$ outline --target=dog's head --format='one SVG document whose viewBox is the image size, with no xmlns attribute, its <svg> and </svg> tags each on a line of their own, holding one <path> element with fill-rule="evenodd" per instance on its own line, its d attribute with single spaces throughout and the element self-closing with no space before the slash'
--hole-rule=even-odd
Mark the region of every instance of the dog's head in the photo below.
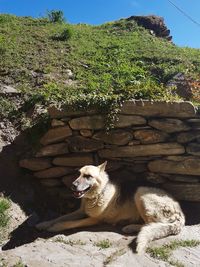
<svg viewBox="0 0 200 267">
<path fill-rule="evenodd" d="M 89 195 L 94 191 L 98 188 L 101 189 L 101 187 L 106 181 L 107 183 L 107 175 L 105 175 L 105 169 L 107 162 L 104 162 L 104 163 L 98 166 L 96 166 L 88 165 L 83 167 L 78 171 L 80 171 L 80 175 L 72 184 L 71 188 L 73 192 L 74 197 L 79 198 Z"/>
</svg>

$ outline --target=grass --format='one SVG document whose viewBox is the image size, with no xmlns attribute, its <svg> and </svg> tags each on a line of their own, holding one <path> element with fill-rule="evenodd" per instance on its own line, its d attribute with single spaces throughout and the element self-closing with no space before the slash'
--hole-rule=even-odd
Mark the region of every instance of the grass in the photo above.
<svg viewBox="0 0 200 267">
<path fill-rule="evenodd" d="M 96 246 L 102 249 L 106 249 L 111 247 L 112 245 L 112 243 L 108 240 L 110 239 L 105 239 L 100 241 L 95 243 L 95 247 Z"/>
<path fill-rule="evenodd" d="M 19 108 L 13 105 L 13 101 L 3 97 L 0 100 L 1 105 L 0 116 L 17 117 L 20 122 L 21 115 L 29 111 L 34 105 L 39 104 L 45 106 L 52 104 L 59 106 L 67 104 L 77 108 L 88 108 L 88 106 L 94 106 L 109 114 L 111 119 L 115 116 L 121 103 L 127 99 L 134 99 L 180 100 L 174 89 L 166 86 L 168 81 L 176 74 L 180 72 L 189 78 L 198 79 L 200 71 L 200 49 L 180 48 L 165 40 L 152 36 L 149 32 L 132 21 L 120 20 L 97 26 L 84 24 L 52 23 L 46 18 L 17 17 L 12 15 L 0 14 L 0 83 L 5 84 L 10 83 L 21 92 L 21 99 L 24 104 Z M 68 78 L 68 69 L 72 70 L 73 76 Z"/>
<path fill-rule="evenodd" d="M 8 209 L 10 208 L 10 201 L 6 198 L 2 198 L 1 196 L 0 201 L 0 229 L 1 229 L 7 226 L 9 221 Z"/>
<path fill-rule="evenodd" d="M 124 253 L 125 255 L 125 250 L 123 249 L 118 249 L 105 259 L 103 263 L 104 263 L 104 267 L 105 266 L 116 260 L 118 257 L 123 255 Z"/>
<path fill-rule="evenodd" d="M 169 259 L 172 255 L 172 252 L 177 249 L 183 247 L 195 247 L 199 245 L 200 245 L 200 241 L 198 240 L 175 240 L 167 244 L 160 247 L 150 248 L 147 249 L 147 253 L 149 253 L 151 257 L 167 262 L 172 265 L 178 267 L 184 267 L 184 266 L 181 262 Z"/>
<path fill-rule="evenodd" d="M 8 211 L 10 207 L 11 203 L 10 203 L 9 199 L 2 197 L 0 197 L 0 242 L 4 239 L 6 230 L 7 225 L 8 227 L 10 217 L 9 216 Z"/>
<path fill-rule="evenodd" d="M 53 241 L 57 242 L 72 246 L 77 245 L 85 245 L 86 243 L 80 240 L 74 240 L 70 239 L 66 240 L 61 237 L 58 237 Z"/>
</svg>

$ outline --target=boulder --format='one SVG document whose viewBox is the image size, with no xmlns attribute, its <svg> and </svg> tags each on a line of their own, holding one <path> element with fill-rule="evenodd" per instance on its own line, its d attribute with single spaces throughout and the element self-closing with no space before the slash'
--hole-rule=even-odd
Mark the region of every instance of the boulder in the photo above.
<svg viewBox="0 0 200 267">
<path fill-rule="evenodd" d="M 65 167 L 54 167 L 44 170 L 36 172 L 34 174 L 35 177 L 43 179 L 44 178 L 54 178 L 61 177 L 68 174 L 73 173 L 74 169 Z"/>
<path fill-rule="evenodd" d="M 136 139 L 141 140 L 139 141 L 143 144 L 149 144 L 162 142 L 166 141 L 169 137 L 169 135 L 163 132 L 155 130 L 138 130 L 133 133 L 133 134 Z"/>
<path fill-rule="evenodd" d="M 138 115 L 150 117 L 171 117 L 186 118 L 195 117 L 196 115 L 196 110 L 192 103 L 190 102 L 172 102 L 160 101 L 139 100 L 135 100 L 131 101 L 125 101 L 120 112 L 121 114 Z"/>
<path fill-rule="evenodd" d="M 74 166 L 72 167 L 81 166 L 79 167 L 86 165 L 91 165 L 95 162 L 93 162 L 93 158 L 91 154 L 77 155 L 77 154 L 75 155 L 71 154 L 71 155 L 63 157 L 58 157 L 53 160 L 53 164 L 55 165 L 62 166 Z"/>
<path fill-rule="evenodd" d="M 200 131 L 190 131 L 188 132 L 184 132 L 177 135 L 177 141 L 180 143 L 187 143 L 199 138 L 200 138 Z"/>
<path fill-rule="evenodd" d="M 91 109 L 85 110 L 81 110 L 73 109 L 73 108 L 69 106 L 65 106 L 60 109 L 59 109 L 54 106 L 52 106 L 48 108 L 48 112 L 51 118 L 59 119 L 62 118 L 66 117 L 83 116 L 89 114 L 91 115 L 96 113 L 96 111 L 94 110 L 89 110 Z"/>
<path fill-rule="evenodd" d="M 186 148 L 186 152 L 189 154 L 197 156 L 200 156 L 200 144 L 196 143 L 190 143 Z"/>
<path fill-rule="evenodd" d="M 186 131 L 190 129 L 190 128 L 187 124 L 182 121 L 178 119 L 164 118 L 160 119 L 155 119 L 149 120 L 148 124 L 152 127 L 159 130 L 169 133 L 179 132 L 182 131 Z"/>
<path fill-rule="evenodd" d="M 174 174 L 193 175 L 199 176 L 200 174 L 200 159 L 196 158 L 194 158 L 188 157 L 190 158 L 183 157 L 183 160 L 181 161 L 174 161 L 163 159 L 153 161 L 148 164 L 148 167 L 151 172 L 165 173 Z"/>
<path fill-rule="evenodd" d="M 130 157 L 139 157 L 161 155 L 174 155 L 183 154 L 185 151 L 184 147 L 176 143 L 163 143 L 161 144 L 157 144 L 139 145 L 123 147 L 116 147 L 109 149 L 104 149 L 99 151 L 98 153 L 101 158 L 105 158 Z"/>
<path fill-rule="evenodd" d="M 28 169 L 32 171 L 38 171 L 50 168 L 52 166 L 51 164 L 51 160 L 49 159 L 40 159 L 34 158 L 30 158 L 28 159 L 24 159 L 20 160 L 19 164 L 21 168 L 22 167 Z"/>
<path fill-rule="evenodd" d="M 114 127 L 116 128 L 120 128 L 129 127 L 137 125 L 142 125 L 146 124 L 146 119 L 141 116 L 137 116 L 131 115 L 133 116 L 127 115 L 123 115 L 119 114 L 118 116 L 117 114 L 117 120 L 118 121 L 114 122 Z"/>
<path fill-rule="evenodd" d="M 86 138 L 79 136 L 73 136 L 75 137 L 71 137 L 66 140 L 68 142 L 70 151 L 73 152 L 91 152 L 96 151 L 103 148 L 104 146 L 102 141 L 91 139 Z"/>
<path fill-rule="evenodd" d="M 46 145 L 54 143 L 60 142 L 66 139 L 67 137 L 72 135 L 72 132 L 68 125 L 63 127 L 60 127 L 51 129 L 41 138 L 40 143 L 44 145 Z"/>
<path fill-rule="evenodd" d="M 60 179 L 41 179 L 40 182 L 42 185 L 49 187 L 53 187 L 62 185 L 62 181 L 61 183 Z"/>
<path fill-rule="evenodd" d="M 71 187 L 73 181 L 75 181 L 78 177 L 80 175 L 76 174 L 70 174 L 72 175 L 67 175 L 62 178 L 62 182 L 65 183 L 63 184 L 69 188 Z"/>
<path fill-rule="evenodd" d="M 57 119 L 53 119 L 51 122 L 51 127 L 54 127 L 52 128 L 56 127 L 65 126 L 65 123 L 62 121 Z"/>
<path fill-rule="evenodd" d="M 92 137 L 93 133 L 92 130 L 91 130 L 84 129 L 80 130 L 80 135 L 82 135 L 84 137 Z"/>
<path fill-rule="evenodd" d="M 63 143 L 54 144 L 45 146 L 40 149 L 36 154 L 36 157 L 54 156 L 65 154 L 69 153 L 68 144 L 63 142 Z"/>
<path fill-rule="evenodd" d="M 85 129 L 94 130 L 103 129 L 105 126 L 105 119 L 104 117 L 100 115 L 95 115 L 97 116 L 87 116 L 83 117 L 75 118 L 69 121 L 69 123 L 70 127 L 74 130 L 80 130 Z"/>
<path fill-rule="evenodd" d="M 133 137 L 131 133 L 127 131 L 119 130 L 111 130 L 113 131 L 105 132 L 104 131 L 96 133 L 93 137 L 94 139 L 101 140 L 105 143 L 109 144 L 118 145 L 126 145 L 130 140 L 131 142 L 132 137 Z"/>
<path fill-rule="evenodd" d="M 167 183 L 163 185 L 163 188 L 172 194 L 176 199 L 186 201 L 200 201 L 200 193 L 199 195 L 200 189 L 200 184 L 196 184 L 176 183 Z"/>
</svg>

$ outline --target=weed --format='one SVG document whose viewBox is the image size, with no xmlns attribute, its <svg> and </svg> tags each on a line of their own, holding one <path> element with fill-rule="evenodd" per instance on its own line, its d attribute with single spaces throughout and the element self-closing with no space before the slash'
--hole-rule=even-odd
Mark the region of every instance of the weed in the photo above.
<svg viewBox="0 0 200 267">
<path fill-rule="evenodd" d="M 199 245 L 200 245 L 200 241 L 196 240 L 175 240 L 170 243 L 162 246 L 161 247 L 149 248 L 147 249 L 147 253 L 149 253 L 151 257 L 162 260 L 171 264 L 178 267 L 182 267 L 185 266 L 181 263 L 170 259 L 171 256 L 173 251 L 181 247 L 195 247 Z"/>
<path fill-rule="evenodd" d="M 20 260 L 15 264 L 14 263 L 13 267 L 26 267 L 26 265 Z"/>
<path fill-rule="evenodd" d="M 52 36 L 53 41 L 54 40 L 61 41 L 65 41 L 69 40 L 72 36 L 73 32 L 72 29 L 64 27 L 66 28 L 63 29 L 59 32 L 58 32 Z"/>
<path fill-rule="evenodd" d="M 100 249 L 105 249 L 111 247 L 112 245 L 112 243 L 107 239 L 105 239 L 100 241 L 96 243 L 95 242 L 95 246 L 102 248 Z"/>
<path fill-rule="evenodd" d="M 70 239 L 66 240 L 61 237 L 58 237 L 53 241 L 63 243 L 71 246 L 78 245 L 85 245 L 86 243 L 80 240 L 74 240 Z"/>
<path fill-rule="evenodd" d="M 6 198 L 2 198 L 1 196 L 0 201 L 0 228 L 6 227 L 9 221 L 8 210 L 10 207 L 10 201 Z"/>
<path fill-rule="evenodd" d="M 109 256 L 105 259 L 103 263 L 105 264 L 103 265 L 108 265 L 109 264 L 117 259 L 117 257 L 122 256 L 124 253 L 125 255 L 125 250 L 124 249 L 120 249 L 118 250 L 117 250 L 114 252 Z"/>
</svg>

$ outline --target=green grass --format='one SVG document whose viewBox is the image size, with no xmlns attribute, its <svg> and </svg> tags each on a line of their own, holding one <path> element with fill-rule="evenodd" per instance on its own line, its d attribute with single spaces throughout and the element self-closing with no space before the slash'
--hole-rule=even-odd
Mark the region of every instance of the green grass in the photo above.
<svg viewBox="0 0 200 267">
<path fill-rule="evenodd" d="M 104 263 L 104 267 L 105 266 L 109 264 L 114 261 L 116 261 L 118 257 L 123 256 L 121 255 L 125 254 L 125 250 L 123 249 L 119 249 L 115 251 L 111 254 L 111 255 L 106 258 L 103 263 Z"/>
<path fill-rule="evenodd" d="M 184 247 L 195 247 L 199 245 L 200 245 L 200 241 L 198 240 L 175 240 L 167 244 L 160 247 L 150 248 L 147 249 L 147 253 L 149 253 L 151 257 L 167 262 L 174 266 L 179 267 L 184 267 L 184 266 L 181 262 L 173 260 L 170 259 L 171 256 L 173 251 L 179 248 Z"/>
<path fill-rule="evenodd" d="M 74 240 L 70 239 L 66 240 L 61 237 L 58 237 L 53 241 L 57 242 L 72 246 L 77 245 L 85 245 L 86 243 L 80 240 Z"/>
<path fill-rule="evenodd" d="M 95 243 L 95 246 L 100 247 L 102 249 L 106 249 L 111 247 L 112 245 L 112 243 L 108 240 L 110 239 L 106 239 L 99 241 Z"/>
<path fill-rule="evenodd" d="M 2 197 L 0 197 L 0 242 L 2 242 L 6 235 L 6 229 L 9 224 L 10 217 L 9 216 L 8 211 L 11 205 L 10 201 L 9 200 L 9 199 Z"/>
<path fill-rule="evenodd" d="M 104 111 L 117 110 L 121 102 L 129 98 L 143 99 L 174 100 L 179 99 L 173 89 L 167 88 L 166 84 L 175 74 L 182 72 L 188 77 L 199 78 L 200 68 L 200 49 L 180 48 L 163 39 L 152 36 L 149 32 L 132 21 L 121 20 L 97 26 L 84 24 L 52 23 L 46 18 L 34 19 L 30 17 L 19 17 L 1 14 L 0 19 L 0 82 L 7 84 L 8 79 L 21 93 L 25 103 L 23 108 L 18 110 L 18 113 L 25 112 L 37 103 L 44 105 L 52 103 L 58 105 L 67 104 L 75 107 L 86 108 L 90 106 L 97 106 Z M 6 110 L 0 110 L 2 114 L 13 116 L 15 107 L 6 103 Z M 69 68 L 73 73 L 72 82 L 68 83 L 69 78 L 67 72 Z M 5 101 L 0 98 L 0 102 Z"/>
<path fill-rule="evenodd" d="M 9 221 L 8 209 L 10 208 L 10 201 L 8 199 L 4 198 L 1 197 L 0 200 L 0 229 L 1 229 L 7 226 Z"/>
</svg>

